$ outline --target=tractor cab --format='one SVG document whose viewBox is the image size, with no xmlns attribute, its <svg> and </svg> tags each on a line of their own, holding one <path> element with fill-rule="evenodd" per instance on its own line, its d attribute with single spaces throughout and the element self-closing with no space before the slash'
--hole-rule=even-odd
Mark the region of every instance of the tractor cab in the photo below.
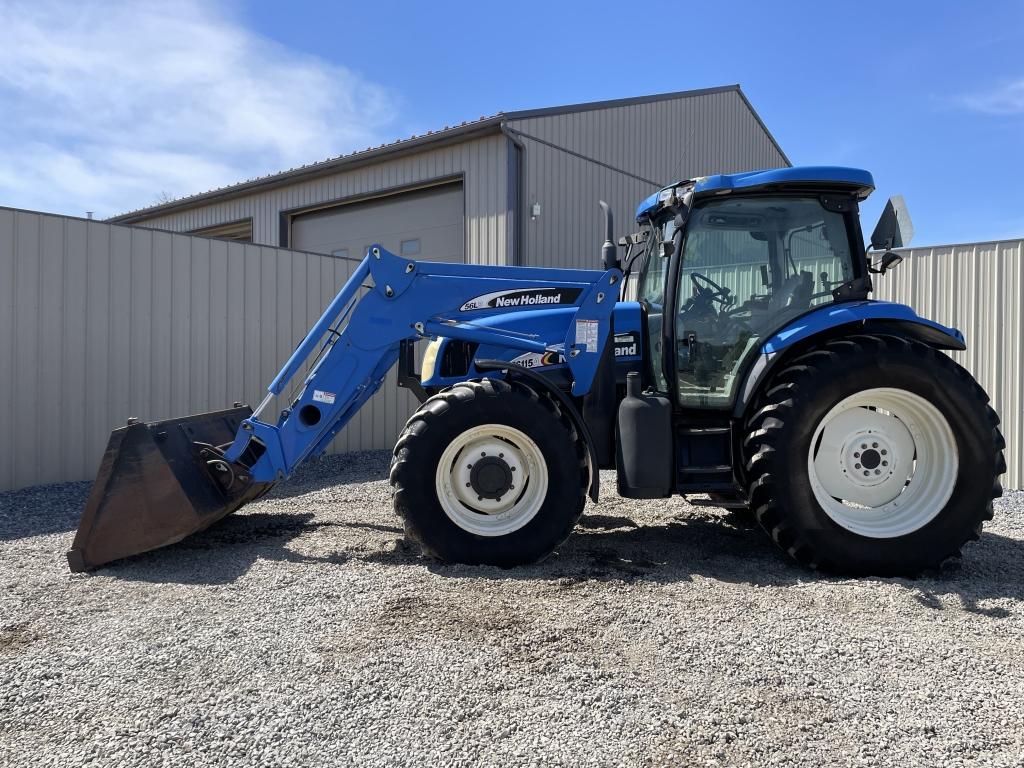
<svg viewBox="0 0 1024 768">
<path fill-rule="evenodd" d="M 656 391 L 670 394 L 682 408 L 727 409 L 733 406 L 741 378 L 767 338 L 813 308 L 838 301 L 866 298 L 870 285 L 858 217 L 858 204 L 874 187 L 869 173 L 847 169 L 811 169 L 801 168 L 701 179 L 672 185 L 642 203 L 636 215 L 643 228 L 643 250 L 635 294 L 645 311 L 647 340 L 646 378 Z"/>
</svg>

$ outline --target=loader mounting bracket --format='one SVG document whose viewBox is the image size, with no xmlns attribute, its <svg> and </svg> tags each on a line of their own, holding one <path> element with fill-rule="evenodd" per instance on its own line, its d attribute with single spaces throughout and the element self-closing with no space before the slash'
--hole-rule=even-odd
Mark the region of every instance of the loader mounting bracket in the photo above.
<svg viewBox="0 0 1024 768">
<path fill-rule="evenodd" d="M 421 382 L 421 375 L 415 371 L 415 340 L 405 339 L 400 342 L 397 377 L 397 386 L 410 390 L 421 404 L 428 398 L 428 394 Z"/>
<path fill-rule="evenodd" d="M 585 443 L 590 471 L 590 485 L 587 494 L 594 503 L 598 503 L 599 489 L 599 466 L 593 437 L 582 416 L 570 398 L 560 389 L 539 373 L 513 362 L 512 361 L 493 360 L 475 360 L 474 365 L 478 371 L 504 371 L 508 378 L 521 378 L 549 393 L 557 400 L 572 421 Z"/>
</svg>

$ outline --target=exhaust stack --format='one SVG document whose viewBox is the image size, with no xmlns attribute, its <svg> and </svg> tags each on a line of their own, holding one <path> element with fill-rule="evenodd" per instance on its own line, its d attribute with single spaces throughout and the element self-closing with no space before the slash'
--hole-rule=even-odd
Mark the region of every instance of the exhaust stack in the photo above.
<svg viewBox="0 0 1024 768">
<path fill-rule="evenodd" d="M 609 205 L 603 200 L 598 202 L 601 208 L 604 220 L 605 238 L 601 251 L 601 256 L 602 268 L 606 270 L 613 269 L 621 269 L 621 264 L 618 255 L 618 250 L 615 243 L 613 217 Z"/>
</svg>

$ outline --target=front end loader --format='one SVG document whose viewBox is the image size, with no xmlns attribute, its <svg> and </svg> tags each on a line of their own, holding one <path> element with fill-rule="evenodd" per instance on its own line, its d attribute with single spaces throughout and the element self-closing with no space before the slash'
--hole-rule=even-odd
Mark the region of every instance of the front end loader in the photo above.
<svg viewBox="0 0 1024 768">
<path fill-rule="evenodd" d="M 997 477 L 1005 470 L 998 420 L 977 382 L 944 352 L 966 348 L 959 331 L 917 316 L 908 306 L 871 300 L 872 280 L 895 266 L 912 230 L 901 199 L 893 198 L 865 246 L 857 210 L 874 186 L 866 171 L 832 167 L 783 169 L 679 181 L 650 196 L 636 211 L 639 230 L 615 243 L 608 207 L 601 270 L 501 267 L 409 261 L 374 245 L 274 380 L 254 412 L 246 407 L 114 430 L 68 558 L 73 571 L 85 570 L 180 540 L 261 496 L 327 447 L 397 363 L 399 384 L 414 390 L 423 402 L 397 439 L 390 476 L 396 512 L 425 555 L 446 561 L 511 566 L 538 561 L 570 535 L 589 497 L 597 502 L 598 469 L 616 468 L 619 495 L 640 498 L 699 495 L 706 503 L 749 510 L 781 549 L 807 567 L 854 574 L 911 574 L 940 565 L 979 533 L 1000 490 Z M 428 339 L 421 371 L 414 370 L 414 343 Z M 278 397 L 287 405 L 272 415 Z"/>
</svg>

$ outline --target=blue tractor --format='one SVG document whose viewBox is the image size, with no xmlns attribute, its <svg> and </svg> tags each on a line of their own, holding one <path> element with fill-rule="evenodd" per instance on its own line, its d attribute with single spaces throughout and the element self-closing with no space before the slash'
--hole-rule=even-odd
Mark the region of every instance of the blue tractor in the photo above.
<svg viewBox="0 0 1024 768">
<path fill-rule="evenodd" d="M 699 494 L 707 503 L 749 510 L 779 547 L 804 566 L 848 574 L 914 574 L 957 554 L 991 516 L 1005 466 L 997 417 L 980 385 L 943 351 L 965 349 L 962 333 L 918 316 L 907 306 L 869 299 L 873 280 L 900 260 L 890 249 L 908 243 L 911 225 L 900 198 L 892 198 L 865 248 L 857 207 L 873 190 L 873 177 L 862 169 L 803 167 L 707 177 L 673 183 L 642 202 L 635 215 L 640 230 L 616 242 L 606 205 L 602 270 L 498 267 L 405 260 L 375 245 L 267 389 L 268 397 L 253 411 L 240 404 L 229 410 L 148 424 L 133 421 L 113 433 L 68 557 L 76 572 L 180 540 L 263 494 L 324 451 L 397 363 L 400 383 L 416 391 L 422 402 L 397 439 L 390 473 L 395 510 L 425 555 L 445 561 L 508 567 L 537 561 L 552 552 L 573 530 L 589 497 L 598 500 L 598 469 L 616 468 L 618 494 L 634 499 Z M 418 374 L 414 344 L 428 340 Z"/>
</svg>

